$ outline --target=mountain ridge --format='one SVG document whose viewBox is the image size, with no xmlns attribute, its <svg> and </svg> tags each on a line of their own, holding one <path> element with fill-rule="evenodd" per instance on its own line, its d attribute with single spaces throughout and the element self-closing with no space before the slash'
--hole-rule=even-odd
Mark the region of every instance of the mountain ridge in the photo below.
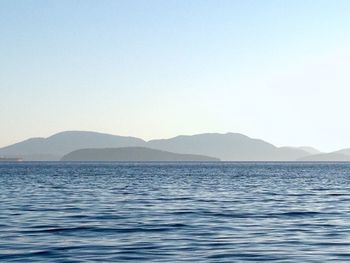
<svg viewBox="0 0 350 263">
<path fill-rule="evenodd" d="M 65 155 L 76 150 L 90 148 L 110 148 L 133 147 L 143 147 L 180 154 L 188 154 L 201 155 L 213 157 L 226 161 L 296 161 L 306 157 L 323 153 L 314 148 L 308 146 L 298 147 L 278 147 L 268 142 L 261 139 L 252 138 L 244 134 L 231 132 L 225 133 L 206 133 L 191 135 L 180 135 L 166 139 L 157 139 L 146 141 L 137 137 L 114 135 L 105 133 L 89 131 L 76 131 L 72 130 L 59 132 L 45 138 L 41 137 L 33 137 L 17 143 L 0 148 L 0 156 L 18 156 L 28 161 L 37 160 L 43 161 L 50 160 L 57 161 Z M 349 151 L 350 157 L 350 149 L 344 149 L 342 151 Z"/>
</svg>

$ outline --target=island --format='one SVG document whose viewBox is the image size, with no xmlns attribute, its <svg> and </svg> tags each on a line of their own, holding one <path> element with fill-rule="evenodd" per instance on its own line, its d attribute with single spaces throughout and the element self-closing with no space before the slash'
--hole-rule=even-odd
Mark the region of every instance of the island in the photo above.
<svg viewBox="0 0 350 263">
<path fill-rule="evenodd" d="M 65 155 L 61 159 L 61 161 L 122 161 L 126 162 L 131 161 L 185 161 L 189 162 L 193 161 L 214 162 L 220 161 L 220 159 L 203 155 L 189 154 L 182 154 L 159 150 L 143 147 L 122 147 L 120 148 L 98 148 L 84 149 L 76 150 Z"/>
</svg>

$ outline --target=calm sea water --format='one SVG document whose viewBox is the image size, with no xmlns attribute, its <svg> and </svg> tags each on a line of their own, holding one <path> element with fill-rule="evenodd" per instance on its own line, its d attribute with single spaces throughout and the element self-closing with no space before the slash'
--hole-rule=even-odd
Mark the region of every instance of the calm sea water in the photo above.
<svg viewBox="0 0 350 263">
<path fill-rule="evenodd" d="M 0 262 L 118 262 L 122 261 L 143 262 L 173 262 L 186 261 L 190 262 L 283 261 L 295 262 L 350 261 L 350 164 L 251 163 L 0 163 Z"/>
</svg>

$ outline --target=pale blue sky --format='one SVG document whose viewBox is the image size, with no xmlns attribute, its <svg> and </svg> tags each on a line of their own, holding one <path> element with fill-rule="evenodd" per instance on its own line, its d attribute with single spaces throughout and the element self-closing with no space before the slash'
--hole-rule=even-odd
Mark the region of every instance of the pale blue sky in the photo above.
<svg viewBox="0 0 350 263">
<path fill-rule="evenodd" d="M 0 0 L 0 85 L 1 97 L 0 120 L 1 126 L 0 147 L 33 136 L 47 136 L 63 130 L 91 130 L 116 134 L 136 136 L 146 139 L 171 137 L 180 134 L 192 134 L 206 132 L 238 132 L 264 139 L 277 145 L 311 145 L 327 151 L 350 146 L 350 125 L 348 121 L 350 90 L 350 1 L 342 0 L 236 1 L 205 0 L 148 1 L 78 1 Z"/>
</svg>

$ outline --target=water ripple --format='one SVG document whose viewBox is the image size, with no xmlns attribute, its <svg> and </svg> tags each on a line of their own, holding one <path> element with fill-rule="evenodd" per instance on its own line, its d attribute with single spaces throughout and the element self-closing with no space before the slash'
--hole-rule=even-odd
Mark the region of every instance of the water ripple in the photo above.
<svg viewBox="0 0 350 263">
<path fill-rule="evenodd" d="M 299 163 L 128 163 L 0 163 L 0 262 L 118 262 L 122 261 L 143 262 L 245 262 L 249 261 L 324 262 L 333 261 L 346 262 L 350 260 L 350 164 L 342 163 L 313 164 Z"/>
</svg>

